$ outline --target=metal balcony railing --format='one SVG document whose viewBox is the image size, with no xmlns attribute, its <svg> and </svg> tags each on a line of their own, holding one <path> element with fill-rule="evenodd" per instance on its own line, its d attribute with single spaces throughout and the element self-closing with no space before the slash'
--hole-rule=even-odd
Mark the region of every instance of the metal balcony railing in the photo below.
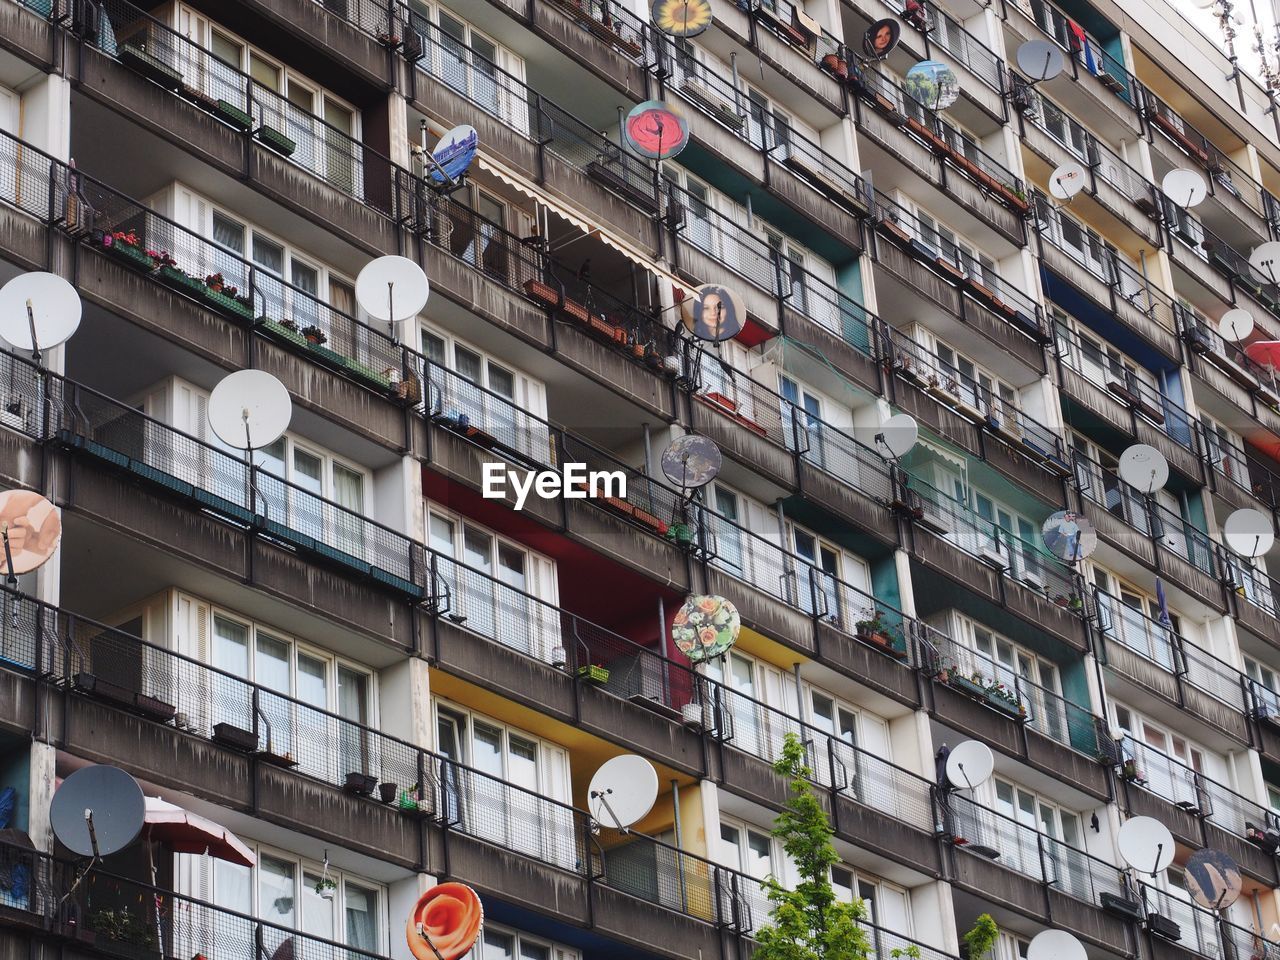
<svg viewBox="0 0 1280 960">
<path fill-rule="evenodd" d="M 1244 560 L 1228 549 L 1220 547 L 1218 551 L 1219 568 L 1226 584 L 1240 600 L 1280 621 L 1280 579 Z"/>
<path fill-rule="evenodd" d="M 1169 398 L 1147 378 L 1152 375 L 1144 369 L 1144 376 L 1105 353 L 1105 343 L 1100 349 L 1096 341 L 1086 339 L 1062 323 L 1055 325 L 1055 352 L 1064 365 L 1100 389 L 1113 395 L 1143 417 L 1171 440 L 1194 453 L 1198 453 L 1203 438 L 1201 427 L 1185 409 Z"/>
<path fill-rule="evenodd" d="M 1098 753 L 1096 717 L 1088 706 L 1075 703 L 1058 693 L 1023 676 L 1015 665 L 1002 663 L 983 652 L 957 642 L 931 626 L 925 625 L 926 633 L 921 645 L 927 649 L 929 657 L 928 667 L 941 682 L 948 683 L 957 678 L 957 687 L 972 693 L 976 687 L 989 691 L 997 685 L 1003 685 L 1003 691 L 996 694 L 1007 707 L 1006 712 L 1017 713 L 1030 729 L 1094 759 Z"/>
<path fill-rule="evenodd" d="M 1246 391 L 1255 392 L 1260 386 L 1276 391 L 1276 381 L 1272 372 L 1249 357 L 1244 348 L 1247 341 L 1227 341 L 1212 323 L 1186 304 L 1180 302 L 1174 305 L 1180 334 L 1194 353 L 1240 384 Z M 1274 340 L 1273 333 L 1258 325 L 1251 339 Z M 1206 445 L 1218 442 L 1206 434 Z M 1243 478 L 1247 475 L 1241 470 L 1234 476 Z M 1266 473 L 1274 472 L 1264 467 Z"/>
<path fill-rule="evenodd" d="M 1049 0 L 1014 0 L 1015 5 L 1027 12 L 1043 33 L 1060 46 L 1074 65 L 1074 69 L 1090 72 L 1088 60 L 1083 51 L 1080 40 L 1072 28 L 1074 20 Z M 1138 84 L 1136 78 L 1113 56 L 1101 47 L 1091 36 L 1088 40 L 1094 64 L 1093 75 L 1117 97 L 1132 107 L 1138 107 Z"/>
<path fill-rule="evenodd" d="M 1086 499 L 1097 504 L 1155 543 L 1185 560 L 1206 574 L 1215 575 L 1214 546 L 1209 536 L 1188 520 L 1151 496 L 1147 496 L 1121 479 L 1115 469 L 1102 465 L 1079 450 L 1072 450 L 1076 487 Z"/>
<path fill-rule="evenodd" d="M 1216 147 L 1207 137 L 1184 119 L 1167 103 L 1146 86 L 1141 91 L 1145 112 L 1155 126 L 1184 151 L 1199 161 L 1209 172 L 1208 182 L 1211 195 L 1224 191 L 1235 197 L 1260 217 L 1265 216 L 1263 189 L 1248 173 Z"/>
<path fill-rule="evenodd" d="M 977 299 L 1003 319 L 1022 336 L 1030 337 L 1041 327 L 1041 309 L 1035 299 L 1001 276 L 993 267 L 985 265 L 972 253 L 961 248 L 955 240 L 942 236 L 935 227 L 926 226 L 920 218 L 878 190 L 875 195 L 875 221 L 904 234 L 910 239 L 914 251 L 922 257 L 943 265 L 953 280 L 963 279 L 970 282 L 964 289 L 966 294 Z M 992 296 L 980 293 L 975 287 L 980 287 Z"/>
<path fill-rule="evenodd" d="M 924 13 L 927 37 L 930 44 L 941 48 L 983 83 L 997 92 L 1001 91 L 1004 67 L 1003 62 L 988 46 L 948 13 L 936 5 L 928 5 Z M 891 17 L 902 17 L 903 3 L 890 0 L 881 0 L 881 4 Z"/>
<path fill-rule="evenodd" d="M 907 490 L 921 515 L 917 523 L 1032 592 L 1055 601 L 1079 617 L 1083 615 L 1083 608 L 1073 601 L 1081 598 L 1077 576 L 1065 565 L 1042 548 L 999 525 L 995 520 L 980 516 L 973 508 L 915 476 L 911 476 L 907 482 Z"/>
<path fill-rule="evenodd" d="M 1243 796 L 1195 769 L 1187 763 L 1135 738 L 1127 732 L 1121 742 L 1126 758 L 1133 760 L 1137 784 L 1176 806 L 1203 819 L 1240 838 L 1247 839 L 1246 825 L 1263 826 L 1276 819 L 1269 809 Z"/>
<path fill-rule="evenodd" d="M 981 847 L 996 854 L 995 863 L 1025 875 L 1062 893 L 1098 906 L 1104 893 L 1123 898 L 1126 889 L 1123 871 L 1089 854 L 1073 845 L 1039 831 L 1033 823 L 1016 819 L 983 806 L 955 791 L 948 797 L 945 823 L 954 843 L 962 847 Z"/>
<path fill-rule="evenodd" d="M 932 394 L 970 420 L 1017 439 L 1053 458 L 1061 458 L 1063 454 L 1063 439 L 1051 429 L 1028 415 L 1011 399 L 998 393 L 928 350 L 911 337 L 888 327 L 889 349 L 894 371 Z"/>
<path fill-rule="evenodd" d="M 1092 134 L 1077 124 L 1073 133 L 1073 118 L 1045 95 L 1042 90 L 1036 90 L 1034 108 L 1023 112 L 1024 119 L 1040 129 L 1130 201 L 1152 203 L 1153 185 L 1137 170 L 1120 158 L 1118 154 Z"/>
<path fill-rule="evenodd" d="M 1150 617 L 1142 610 L 1094 586 L 1092 590 L 1099 631 L 1108 639 L 1115 641 L 1188 684 L 1243 713 L 1248 713 L 1253 705 L 1249 692 L 1250 680 L 1229 664 L 1183 639 L 1172 627 Z"/>
<path fill-rule="evenodd" d="M 1145 914 L 1156 913 L 1173 921 L 1179 926 L 1180 936 L 1177 947 L 1209 960 L 1273 960 L 1280 955 L 1280 942 L 1265 937 L 1255 930 L 1233 923 L 1217 913 L 1209 911 L 1190 901 L 1189 896 L 1183 890 L 1161 889 L 1140 881 L 1139 888 Z"/>
</svg>

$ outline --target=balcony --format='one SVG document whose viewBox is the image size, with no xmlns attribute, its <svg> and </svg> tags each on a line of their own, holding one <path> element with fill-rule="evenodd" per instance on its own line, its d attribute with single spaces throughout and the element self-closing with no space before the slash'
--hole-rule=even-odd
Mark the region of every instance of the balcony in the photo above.
<svg viewBox="0 0 1280 960">
<path fill-rule="evenodd" d="M 1266 570 L 1253 567 L 1225 549 L 1220 549 L 1219 560 L 1225 587 L 1232 597 L 1232 611 L 1239 625 L 1248 629 L 1258 637 L 1274 646 L 1280 646 L 1278 627 L 1280 623 L 1280 582 Z"/>
<path fill-rule="evenodd" d="M 1094 857 L 1070 843 L 1039 832 L 1032 824 L 1015 819 L 980 805 L 955 791 L 948 796 L 945 824 L 947 835 L 958 850 L 954 883 L 974 896 L 1000 904 L 1032 919 L 1069 930 L 1085 941 L 1122 956 L 1128 950 L 1129 924 L 1100 909 L 1104 897 L 1127 897 L 1125 874 L 1115 866 Z"/>
<path fill-rule="evenodd" d="M 1167 397 L 1151 383 L 1154 374 L 1144 368 L 1140 376 L 1137 370 L 1098 355 L 1095 343 L 1086 344 L 1078 334 L 1060 323 L 1056 328 L 1055 351 L 1059 362 L 1057 379 L 1063 394 L 1113 429 L 1120 430 L 1136 441 L 1156 447 L 1171 465 L 1191 481 L 1198 482 L 1204 477 L 1200 454 L 1202 439 L 1200 427 L 1186 410 Z"/>
<path fill-rule="evenodd" d="M 941 573 L 968 590 L 1012 612 L 1080 651 L 1084 648 L 1082 624 L 1081 586 L 1076 574 L 1055 558 L 1045 554 L 1040 546 L 1021 539 L 930 484 L 913 476 L 906 481 L 902 492 L 912 521 L 911 553 L 934 574 Z"/>
<path fill-rule="evenodd" d="M 1026 105 L 1019 110 L 1023 120 L 1023 143 L 1054 169 L 1068 162 L 1080 163 L 1086 168 L 1089 179 L 1088 193 L 1118 226 L 1134 231 L 1150 246 L 1159 246 L 1161 242 L 1158 220 L 1159 210 L 1153 198 L 1153 187 L 1140 172 L 1121 159 L 1111 148 L 1087 131 L 1083 131 L 1082 142 L 1077 143 L 1071 132 L 1072 118 L 1041 91 L 1027 92 Z"/>
<path fill-rule="evenodd" d="M 1183 897 L 1144 883 L 1139 884 L 1143 914 L 1156 914 L 1175 923 L 1181 936 L 1175 944 L 1155 936 L 1151 941 L 1157 958 L 1185 957 L 1188 953 L 1211 960 L 1222 958 L 1237 958 L 1241 960 L 1272 960 L 1280 951 L 1280 943 L 1271 936 L 1264 936 L 1252 929 L 1243 927 L 1202 908 Z"/>
<path fill-rule="evenodd" d="M 644 73 L 645 54 L 648 50 L 645 24 L 634 13 L 611 0 L 559 0 L 535 6 L 532 11 L 517 0 L 505 0 L 507 13 L 523 23 L 528 19 L 530 29 L 636 101 L 646 100 Z"/>
<path fill-rule="evenodd" d="M 1084 513 L 1091 519 L 1103 539 L 1149 568 L 1160 572 L 1201 601 L 1218 609 L 1223 609 L 1214 544 L 1207 534 L 1153 496 L 1147 496 L 1123 481 L 1114 469 L 1104 466 L 1077 450 L 1073 452 L 1076 486 Z"/>
<path fill-rule="evenodd" d="M 1132 267 L 1111 250 L 1082 250 L 1067 243 L 1042 210 L 1040 198 L 1037 203 L 1037 229 L 1043 266 L 1054 274 L 1057 282 L 1069 283 L 1104 313 L 1113 315 L 1150 346 L 1161 353 L 1172 363 L 1181 363 L 1181 349 L 1178 341 L 1173 302 L 1149 283 L 1142 273 Z"/>
<path fill-rule="evenodd" d="M 934 186 L 1015 245 L 1022 246 L 1026 238 L 1023 220 L 1029 205 L 1025 184 L 1003 165 L 976 146 L 963 142 L 957 131 L 938 114 L 913 99 L 898 83 L 870 66 L 853 69 L 851 65 L 850 85 L 858 95 L 857 129 L 885 154 L 882 165 L 864 154 L 863 160 L 883 175 L 894 178 L 897 166 L 905 163 L 913 175 Z"/>
<path fill-rule="evenodd" d="M 987 461 L 1045 499 L 1047 476 L 1059 481 L 1069 473 L 1062 440 L 1056 433 L 1025 413 L 1012 399 L 994 392 L 924 348 L 913 338 L 885 326 L 885 365 L 895 373 L 894 387 L 900 379 L 915 389 L 905 392 L 895 389 L 890 398 L 940 435 L 970 451 L 974 456 Z"/>
<path fill-rule="evenodd" d="M 1102 640 L 1099 659 L 1111 670 L 1148 696 L 1155 696 L 1163 703 L 1209 726 L 1213 731 L 1243 744 L 1249 744 L 1248 715 L 1252 712 L 1254 702 L 1248 679 L 1228 664 L 1184 640 L 1169 626 L 1146 616 L 1142 611 L 1095 587 L 1093 601 L 1097 614 L 1096 629 Z"/>
<path fill-rule="evenodd" d="M 1227 403 L 1252 416 L 1273 434 L 1280 435 L 1280 391 L 1270 371 L 1247 356 L 1243 343 L 1227 342 L 1211 324 L 1180 304 L 1177 311 L 1181 337 L 1189 347 L 1189 364 L 1192 374 Z M 1231 479 L 1241 485 L 1254 488 L 1254 495 L 1269 503 L 1275 496 L 1265 488 L 1269 483 L 1270 468 L 1261 469 L 1256 478 L 1252 469 L 1236 473 Z M 1271 339 L 1271 334 L 1264 328 L 1255 333 L 1254 338 Z"/>
<path fill-rule="evenodd" d="M 1005 22 L 1005 29 L 1013 34 L 1013 40 L 1006 42 L 1006 49 L 1016 49 L 1022 42 L 1046 37 L 1062 48 L 1067 65 L 1067 75 L 1072 82 L 1056 81 L 1055 94 L 1074 115 L 1090 117 L 1092 126 L 1105 132 L 1112 142 L 1131 140 L 1143 132 L 1138 112 L 1139 96 L 1137 79 L 1112 54 L 1104 50 L 1091 37 L 1089 45 L 1093 61 L 1092 72 L 1071 26 L 1072 18 L 1049 0 L 1013 0 L 1008 7 L 1012 13 Z"/>
<path fill-rule="evenodd" d="M 945 242 L 935 230 L 926 229 L 915 215 L 879 192 L 874 200 L 877 235 L 889 242 L 876 245 L 876 261 L 901 287 L 890 288 L 904 297 L 911 292 L 922 293 L 946 314 L 942 333 L 957 332 L 967 327 L 980 331 L 993 345 L 1008 353 L 1034 371 L 1044 372 L 1045 324 L 1040 306 L 1033 298 L 953 243 Z M 889 289 L 881 294 L 887 301 Z"/>
<path fill-rule="evenodd" d="M 1182 254 L 1174 260 L 1227 304 L 1237 304 L 1243 295 L 1243 306 L 1265 321 L 1269 318 L 1280 318 L 1280 285 L 1264 281 L 1249 264 L 1249 258 L 1197 221 L 1184 217 L 1191 236 L 1185 236 L 1189 251 L 1177 251 Z M 1204 270 L 1205 263 L 1213 270 Z"/>
<path fill-rule="evenodd" d="M 926 874 L 936 874 L 941 867 L 934 835 L 936 815 L 932 782 L 864 750 L 848 741 L 731 689 L 703 679 L 710 712 L 712 737 L 732 749 L 720 753 L 721 779 L 727 790 L 778 810 L 788 801 L 787 786 L 772 773 L 771 766 L 780 756 L 785 736 L 796 735 L 807 747 L 810 778 L 827 808 L 837 838 Z"/>
<path fill-rule="evenodd" d="M 1256 234 L 1259 242 L 1268 236 L 1265 220 L 1265 204 L 1262 187 L 1242 168 L 1213 145 L 1211 141 L 1148 88 L 1141 87 L 1141 96 L 1144 112 L 1153 128 L 1164 136 L 1153 139 L 1161 163 L 1157 164 L 1156 176 L 1160 176 L 1163 168 L 1183 167 L 1188 157 L 1205 171 L 1209 205 L 1201 211 L 1205 216 L 1232 221 Z"/>
<path fill-rule="evenodd" d="M 968 736 L 979 738 L 1036 769 L 1104 801 L 1110 796 L 1105 769 L 1097 762 L 1099 720 L 1087 705 L 1080 705 L 1022 676 L 1019 672 L 970 647 L 965 646 L 929 626 L 922 644 L 927 654 L 924 669 L 934 678 L 932 712 L 936 720 Z"/>
<path fill-rule="evenodd" d="M 1273 887 L 1280 878 L 1275 857 L 1247 839 L 1251 828 L 1263 828 L 1273 823 L 1275 816 L 1269 809 L 1256 803 L 1173 757 L 1127 735 L 1121 744 L 1126 758 L 1125 770 L 1133 769 L 1133 776 L 1122 776 L 1123 803 L 1130 816 L 1144 815 L 1156 817 L 1183 843 L 1196 848 L 1208 847 L 1225 851 L 1238 862 L 1242 870 L 1266 886 Z"/>
</svg>

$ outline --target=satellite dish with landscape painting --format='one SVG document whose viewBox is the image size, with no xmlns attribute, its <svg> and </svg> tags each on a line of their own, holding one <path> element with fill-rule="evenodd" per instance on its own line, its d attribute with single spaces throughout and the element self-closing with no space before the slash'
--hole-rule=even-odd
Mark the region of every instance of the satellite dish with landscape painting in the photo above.
<svg viewBox="0 0 1280 960">
<path fill-rule="evenodd" d="M 687 434 L 673 440 L 664 451 L 661 457 L 661 466 L 666 477 L 683 490 L 701 488 L 717 476 L 723 464 L 723 457 L 717 444 L 708 437 L 696 434 Z"/>
<path fill-rule="evenodd" d="M 923 106 L 936 112 L 947 109 L 955 103 L 959 96 L 960 86 L 958 78 L 952 69 L 939 61 L 928 60 L 922 61 L 911 67 L 906 76 L 904 86 L 906 93 Z"/>
<path fill-rule="evenodd" d="M 468 170 L 476 155 L 478 148 L 478 133 L 474 127 L 466 124 L 456 126 L 445 133 L 428 156 L 427 165 L 432 168 L 428 178 L 435 184 L 456 183 Z"/>
</svg>

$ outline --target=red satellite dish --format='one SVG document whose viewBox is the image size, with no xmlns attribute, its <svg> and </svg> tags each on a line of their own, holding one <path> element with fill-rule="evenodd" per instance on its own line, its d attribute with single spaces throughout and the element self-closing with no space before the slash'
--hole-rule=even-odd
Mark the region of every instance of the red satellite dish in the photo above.
<svg viewBox="0 0 1280 960">
<path fill-rule="evenodd" d="M 410 914 L 406 926 L 406 936 L 408 947 L 416 960 L 459 960 L 471 950 L 479 938 L 483 922 L 483 908 L 477 892 L 465 883 L 447 882 L 436 885 L 421 895 Z"/>
<path fill-rule="evenodd" d="M 672 158 L 681 152 L 689 141 L 689 130 L 687 121 L 668 104 L 658 101 L 646 101 L 633 108 L 629 113 L 624 124 L 624 131 L 629 146 L 637 153 L 648 158 L 660 160 Z"/>
</svg>

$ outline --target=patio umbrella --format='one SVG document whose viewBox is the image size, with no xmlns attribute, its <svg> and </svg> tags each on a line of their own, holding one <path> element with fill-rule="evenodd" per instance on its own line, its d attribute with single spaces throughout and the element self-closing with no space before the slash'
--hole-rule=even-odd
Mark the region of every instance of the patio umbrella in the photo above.
<svg viewBox="0 0 1280 960">
<path fill-rule="evenodd" d="M 1245 353 L 1252 360 L 1262 366 L 1270 368 L 1273 374 L 1280 368 L 1280 341 L 1256 341 L 1245 346 Z"/>
<path fill-rule="evenodd" d="M 252 851 L 230 831 L 210 820 L 157 797 L 145 797 L 144 836 L 154 843 L 162 843 L 181 853 L 206 854 L 243 866 L 253 866 L 257 860 Z"/>
</svg>

